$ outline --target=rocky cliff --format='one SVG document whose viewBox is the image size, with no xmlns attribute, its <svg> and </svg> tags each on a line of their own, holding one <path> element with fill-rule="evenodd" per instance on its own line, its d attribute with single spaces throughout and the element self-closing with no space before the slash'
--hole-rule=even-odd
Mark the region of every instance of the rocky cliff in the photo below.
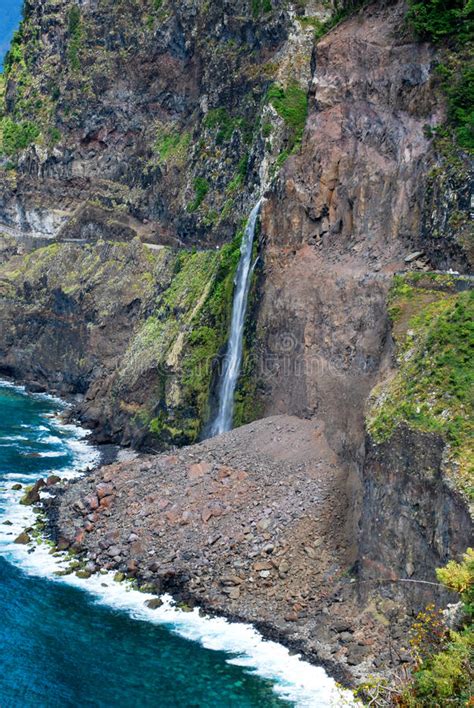
<svg viewBox="0 0 474 708">
<path fill-rule="evenodd" d="M 384 652 L 405 633 L 411 616 L 428 601 L 446 596 L 411 580 L 435 582 L 434 569 L 469 545 L 472 529 L 468 506 L 471 491 L 469 373 L 472 306 L 470 270 L 473 254 L 469 217 L 470 151 L 456 140 L 450 98 L 440 77 L 439 62 L 454 62 L 451 47 L 421 40 L 407 22 L 404 2 L 377 2 L 358 9 L 347 5 L 336 13 L 316 2 L 170 3 L 158 0 L 73 2 L 26 3 L 25 20 L 7 59 L 2 136 L 0 307 L 4 324 L 0 333 L 0 370 L 37 387 L 74 397 L 76 414 L 95 430 L 96 440 L 121 442 L 154 451 L 198 441 L 212 410 L 227 335 L 242 223 L 261 191 L 264 196 L 245 335 L 243 367 L 236 396 L 236 425 L 277 415 L 219 440 L 178 453 L 105 470 L 66 491 L 58 512 L 59 534 L 91 557 L 94 567 L 105 565 L 169 587 L 216 610 L 261 622 L 311 655 L 357 677 L 408 661 L 402 649 Z M 152 503 L 155 472 L 169 488 L 170 498 Z M 94 489 L 103 482 L 113 484 L 103 516 Z M 147 548 L 157 535 L 160 545 L 154 569 L 145 566 Z M 239 504 L 239 492 L 254 498 L 259 517 Z M 294 501 L 306 474 L 312 501 Z M 131 525 L 128 503 L 150 522 Z M 299 444 L 309 461 L 284 451 Z M 169 552 L 178 532 L 181 546 L 175 557 Z M 205 568 L 196 566 L 198 551 L 204 547 Z M 281 459 L 272 486 L 270 470 Z M 142 499 L 140 478 L 150 494 Z"/>
</svg>

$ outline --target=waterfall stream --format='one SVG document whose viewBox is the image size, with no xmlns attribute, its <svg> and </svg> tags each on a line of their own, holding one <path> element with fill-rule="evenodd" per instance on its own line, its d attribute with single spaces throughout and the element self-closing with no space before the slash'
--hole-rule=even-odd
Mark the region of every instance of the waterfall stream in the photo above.
<svg viewBox="0 0 474 708">
<path fill-rule="evenodd" d="M 260 199 L 251 212 L 247 222 L 241 245 L 241 255 L 235 278 L 235 282 L 231 326 L 219 391 L 218 411 L 210 427 L 211 437 L 215 436 L 232 429 L 235 390 L 240 373 L 243 345 L 243 334 L 247 304 L 252 272 L 252 255 L 254 238 L 257 221 L 261 205 Z"/>
</svg>

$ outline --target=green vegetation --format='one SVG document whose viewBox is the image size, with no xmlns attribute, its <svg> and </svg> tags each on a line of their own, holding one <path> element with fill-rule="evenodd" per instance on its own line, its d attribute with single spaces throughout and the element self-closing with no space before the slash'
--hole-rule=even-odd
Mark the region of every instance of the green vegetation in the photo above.
<svg viewBox="0 0 474 708">
<path fill-rule="evenodd" d="M 474 151 L 474 52 L 473 48 L 474 26 L 474 0 L 431 0 L 422 2 L 411 0 L 409 4 L 408 21 L 420 38 L 440 44 L 444 47 L 444 60 L 438 67 L 438 73 L 447 98 L 448 112 L 448 122 L 446 126 L 437 128 L 434 133 L 445 139 L 453 130 L 458 145 L 465 150 Z"/>
<path fill-rule="evenodd" d="M 195 197 L 193 201 L 187 206 L 187 211 L 191 213 L 197 210 L 205 198 L 210 189 L 209 184 L 205 179 L 201 177 L 197 177 L 195 180 L 193 185 L 195 193 Z"/>
<path fill-rule="evenodd" d="M 3 70 L 6 77 L 9 75 L 13 66 L 16 64 L 20 64 L 24 62 L 23 45 L 23 41 L 22 24 L 19 29 L 14 33 L 10 47 L 4 59 L 4 66 Z"/>
<path fill-rule="evenodd" d="M 1 136 L 0 153 L 9 156 L 15 156 L 21 150 L 26 148 L 34 142 L 40 134 L 40 128 L 30 121 L 25 121 L 18 123 L 9 118 L 4 118 L 0 120 L 0 138 Z"/>
<path fill-rule="evenodd" d="M 165 21 L 169 13 L 166 6 L 164 0 L 151 0 L 151 4 L 150 13 L 145 16 L 145 22 L 149 30 L 153 30 L 157 22 L 161 22 Z"/>
<path fill-rule="evenodd" d="M 154 149 L 158 156 L 160 163 L 182 164 L 186 159 L 187 154 L 191 140 L 191 134 L 187 132 L 180 133 L 178 130 L 169 129 L 162 132 L 160 131 L 155 142 Z"/>
<path fill-rule="evenodd" d="M 232 194 L 242 187 L 245 181 L 248 169 L 249 156 L 246 153 L 239 162 L 236 174 L 229 184 L 227 188 L 227 193 Z"/>
<path fill-rule="evenodd" d="M 80 70 L 80 60 L 79 55 L 82 44 L 83 35 L 80 10 L 75 4 L 70 9 L 68 15 L 68 32 L 69 36 L 68 53 L 68 57 L 70 65 L 73 70 Z"/>
<path fill-rule="evenodd" d="M 474 498 L 474 472 L 473 468 L 474 420 L 472 414 L 474 375 L 472 364 L 474 344 L 474 291 L 455 293 L 451 276 L 436 276 L 419 276 L 418 281 L 410 277 L 396 276 L 390 299 L 390 311 L 397 348 L 398 373 L 392 380 L 376 388 L 368 422 L 368 429 L 377 442 L 387 440 L 401 422 L 421 431 L 438 433 L 450 444 L 453 480 L 470 498 Z"/>
<path fill-rule="evenodd" d="M 125 358 L 121 376 L 124 386 L 136 381 L 146 372 L 156 370 L 156 383 L 148 405 L 136 411 L 136 419 L 139 425 L 146 428 L 162 442 L 182 444 L 196 441 L 209 412 L 208 405 L 214 365 L 226 341 L 233 294 L 233 281 L 240 251 L 240 236 L 219 250 L 193 252 L 183 251 L 172 257 L 169 285 L 157 296 L 152 315 L 146 320 L 134 338 Z"/>
<path fill-rule="evenodd" d="M 252 0 L 252 13 L 254 18 L 257 18 L 261 14 L 267 13 L 272 11 L 272 5 L 271 0 Z"/>
<path fill-rule="evenodd" d="M 464 51 L 461 61 L 459 56 L 452 54 L 448 57 L 445 64 L 440 64 L 437 69 L 447 98 L 448 112 L 448 123 L 454 130 L 457 142 L 460 147 L 469 151 L 474 152 L 474 67 L 473 58 L 474 54 L 472 48 Z M 446 137 L 449 133 L 448 128 L 438 129 L 434 132 L 442 137 Z"/>
<path fill-rule="evenodd" d="M 392 684 L 386 679 L 379 679 L 360 686 L 356 693 L 371 701 L 365 705 L 380 706 L 397 706 L 401 708 L 439 708 L 446 706 L 461 708 L 471 705 L 474 691 L 474 631 L 473 627 L 474 609 L 474 549 L 468 548 L 461 562 L 450 561 L 444 568 L 437 570 L 438 580 L 449 589 L 459 594 L 462 604 L 461 627 L 456 631 L 448 628 L 441 611 L 431 605 L 419 614 L 410 632 L 410 645 L 412 660 L 411 672 L 404 671 Z"/>
<path fill-rule="evenodd" d="M 250 139 L 252 133 L 251 126 L 250 127 L 243 117 L 234 117 L 229 114 L 226 108 L 221 107 L 209 110 L 203 122 L 204 127 L 216 131 L 215 139 L 217 146 L 230 140 L 235 130 L 241 130 L 246 142 Z"/>
<path fill-rule="evenodd" d="M 293 144 L 300 144 L 307 115 L 308 103 L 307 92 L 303 89 L 293 80 L 285 89 L 275 83 L 269 88 L 267 96 L 268 100 L 285 122 L 291 132 Z"/>
<path fill-rule="evenodd" d="M 343 5 L 336 2 L 332 13 L 325 21 L 317 17 L 304 15 L 297 18 L 300 23 L 304 26 L 310 26 L 314 28 L 314 35 L 316 40 L 318 40 L 343 21 L 369 2 L 367 0 L 346 0 Z M 306 1 L 302 0 L 302 11 Z"/>
<path fill-rule="evenodd" d="M 44 90 L 41 75 L 33 71 L 33 56 L 38 47 L 38 29 L 23 18 L 20 28 L 15 34 L 4 62 L 4 74 L 0 76 L 0 153 L 13 158 L 7 167 L 14 167 L 17 154 L 33 143 L 53 145 L 62 137 L 54 126 L 54 106 L 58 96 L 53 87 L 49 90 Z M 5 84 L 10 78 L 13 80 L 14 96 L 11 109 L 7 113 L 5 105 Z"/>
<path fill-rule="evenodd" d="M 279 155 L 272 169 L 273 175 L 279 170 L 290 155 L 298 151 L 301 145 L 302 138 L 308 110 L 308 102 L 307 93 L 301 88 L 297 82 L 293 81 L 285 88 L 277 84 L 272 84 L 268 90 L 267 95 L 267 100 L 271 104 L 278 114 L 285 122 L 288 131 L 286 146 Z"/>
<path fill-rule="evenodd" d="M 464 42 L 472 39 L 474 31 L 474 5 L 472 0 L 422 0 L 410 0 L 409 4 L 408 19 L 415 31 L 421 38 L 436 42 L 446 37 L 455 36 L 458 41 Z"/>
<path fill-rule="evenodd" d="M 336 9 L 328 19 L 322 20 L 316 17 L 307 16 L 299 17 L 298 20 L 304 26 L 310 26 L 314 28 L 314 36 L 316 40 L 321 38 L 351 14 L 354 8 L 347 5 L 345 7 Z M 355 7 L 361 4 L 356 2 Z"/>
</svg>

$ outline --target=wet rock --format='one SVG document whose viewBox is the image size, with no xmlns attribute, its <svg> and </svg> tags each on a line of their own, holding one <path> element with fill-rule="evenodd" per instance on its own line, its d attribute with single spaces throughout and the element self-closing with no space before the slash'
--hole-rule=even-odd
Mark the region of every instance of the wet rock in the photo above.
<svg viewBox="0 0 474 708">
<path fill-rule="evenodd" d="M 159 598 L 153 598 L 148 600 L 144 603 L 149 609 L 154 610 L 159 608 L 163 606 L 163 601 Z"/>
<path fill-rule="evenodd" d="M 31 538 L 30 536 L 27 532 L 23 532 L 19 534 L 19 535 L 14 541 L 15 544 L 23 545 L 27 545 L 31 542 Z"/>
<path fill-rule="evenodd" d="M 76 571 L 75 576 L 81 579 L 88 579 L 92 576 L 92 572 L 89 570 L 85 568 Z"/>
<path fill-rule="evenodd" d="M 40 490 L 47 485 L 46 484 L 45 481 L 41 479 L 36 482 L 32 487 L 27 487 L 25 493 L 20 501 L 20 504 L 25 505 L 32 505 L 38 503 L 40 500 Z"/>
</svg>

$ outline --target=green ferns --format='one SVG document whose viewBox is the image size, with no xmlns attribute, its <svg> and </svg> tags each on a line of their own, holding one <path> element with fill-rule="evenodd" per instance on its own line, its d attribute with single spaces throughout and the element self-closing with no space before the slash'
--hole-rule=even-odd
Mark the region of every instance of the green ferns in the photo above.
<svg viewBox="0 0 474 708">
<path fill-rule="evenodd" d="M 396 277 L 390 300 L 395 339 L 397 343 L 398 372 L 392 380 L 375 389 L 373 403 L 369 413 L 368 430 L 377 442 L 387 440 L 398 425 L 404 423 L 415 429 L 440 434 L 450 444 L 454 479 L 458 485 L 470 498 L 474 498 L 472 455 L 474 440 L 474 425 L 472 413 L 472 396 L 474 388 L 474 373 L 472 367 L 474 344 L 474 291 L 455 293 L 451 276 L 424 276 L 424 282 L 415 282 L 412 276 Z"/>
</svg>

